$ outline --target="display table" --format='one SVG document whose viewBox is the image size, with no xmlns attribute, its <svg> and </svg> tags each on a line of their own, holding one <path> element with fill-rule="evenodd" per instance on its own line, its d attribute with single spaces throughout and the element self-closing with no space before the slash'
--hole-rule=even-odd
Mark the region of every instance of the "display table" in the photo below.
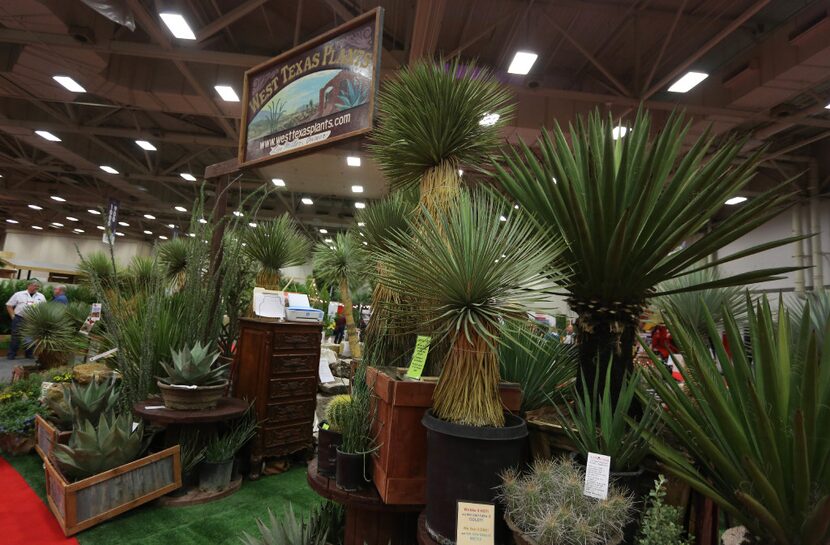
<svg viewBox="0 0 830 545">
<path fill-rule="evenodd" d="M 334 480 L 318 474 L 316 457 L 308 465 L 307 481 L 310 487 L 321 496 L 344 506 L 346 513 L 345 545 L 416 545 L 418 516 L 422 509 L 423 505 L 388 505 L 383 503 L 374 486 L 364 491 L 349 492 L 339 489 Z"/>
</svg>

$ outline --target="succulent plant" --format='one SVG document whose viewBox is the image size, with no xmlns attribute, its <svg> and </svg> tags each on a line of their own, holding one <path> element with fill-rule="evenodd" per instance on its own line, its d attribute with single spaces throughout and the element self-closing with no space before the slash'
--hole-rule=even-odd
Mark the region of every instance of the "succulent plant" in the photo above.
<svg viewBox="0 0 830 545">
<path fill-rule="evenodd" d="M 332 398 L 326 409 L 326 417 L 331 430 L 335 432 L 340 432 L 345 418 L 345 413 L 349 410 L 352 400 L 350 395 L 342 394 Z"/>
<path fill-rule="evenodd" d="M 239 540 L 245 545 L 324 545 L 329 532 L 327 521 L 323 514 L 324 510 L 320 508 L 313 509 L 307 520 L 303 517 L 297 517 L 293 510 L 293 506 L 289 504 L 282 518 L 278 519 L 270 509 L 268 511 L 269 519 L 267 523 L 260 519 L 256 519 L 260 537 L 254 537 L 245 532 Z"/>
<path fill-rule="evenodd" d="M 185 385 L 208 386 L 219 384 L 224 381 L 229 364 L 214 366 L 219 356 L 219 351 L 210 352 L 210 345 L 202 345 L 198 340 L 191 349 L 185 348 L 177 352 L 171 349 L 172 359 L 172 365 L 161 361 L 161 364 L 168 376 L 159 378 L 163 383 L 171 385 Z"/>
<path fill-rule="evenodd" d="M 143 423 L 134 424 L 131 413 L 124 413 L 117 416 L 102 414 L 96 425 L 86 420 L 77 424 L 67 445 L 56 444 L 53 451 L 54 459 L 65 476 L 78 480 L 109 470 L 137 459 L 146 446 L 143 440 Z"/>
<path fill-rule="evenodd" d="M 114 410 L 118 400 L 119 392 L 116 387 L 116 379 L 112 378 L 99 384 L 95 379 L 86 385 L 71 384 L 68 388 L 64 389 L 63 398 L 59 400 L 47 399 L 46 404 L 55 415 L 58 422 L 71 425 L 75 422 L 81 423 L 85 420 L 96 424 L 102 414 L 107 414 Z"/>
</svg>

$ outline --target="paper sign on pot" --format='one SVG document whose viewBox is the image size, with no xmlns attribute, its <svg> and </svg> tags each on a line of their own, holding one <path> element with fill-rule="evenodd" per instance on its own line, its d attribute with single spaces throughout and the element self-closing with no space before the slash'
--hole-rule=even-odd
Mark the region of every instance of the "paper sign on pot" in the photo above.
<svg viewBox="0 0 830 545">
<path fill-rule="evenodd" d="M 431 340 L 431 336 L 417 336 L 416 343 L 412 359 L 406 375 L 408 378 L 420 379 L 424 369 Z"/>
<path fill-rule="evenodd" d="M 607 499 L 609 482 L 610 468 L 610 456 L 589 452 L 587 458 L 587 464 L 585 474 L 585 479 L 583 495 L 603 500 Z"/>
<path fill-rule="evenodd" d="M 457 501 L 457 508 L 456 545 L 493 545 L 495 537 L 495 505 L 491 504 Z"/>
</svg>

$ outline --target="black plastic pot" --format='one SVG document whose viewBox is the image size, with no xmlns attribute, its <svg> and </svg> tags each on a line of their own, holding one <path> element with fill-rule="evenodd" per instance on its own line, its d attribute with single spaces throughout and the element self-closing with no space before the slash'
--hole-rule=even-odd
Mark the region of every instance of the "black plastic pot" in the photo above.
<svg viewBox="0 0 830 545">
<path fill-rule="evenodd" d="M 632 495 L 636 503 L 635 508 L 636 513 L 642 513 L 649 492 L 653 485 L 656 475 L 652 472 L 648 471 L 640 467 L 637 471 L 623 472 L 611 472 L 609 478 L 614 484 L 626 488 Z M 631 545 L 635 543 L 639 531 L 640 521 L 640 516 L 634 516 L 630 522 L 625 527 L 623 533 L 623 543 L 626 545 Z"/>
<path fill-rule="evenodd" d="M 370 455 L 345 453 L 338 448 L 336 449 L 336 484 L 338 488 L 347 491 L 355 491 L 364 489 L 371 485 L 372 471 L 372 460 Z"/>
<path fill-rule="evenodd" d="M 335 477 L 336 473 L 337 459 L 337 450 L 342 442 L 342 436 L 339 432 L 335 432 L 330 430 L 318 429 L 318 473 L 329 478 Z"/>
<path fill-rule="evenodd" d="M 455 542 L 456 533 L 457 501 L 463 501 L 495 503 L 496 488 L 500 483 L 500 473 L 508 468 L 522 466 L 528 459 L 527 429 L 526 422 L 517 416 L 506 413 L 505 427 L 475 427 L 451 423 L 436 418 L 428 410 L 421 421 L 427 430 L 427 486 L 426 522 L 428 531 L 440 542 Z M 508 543 L 510 533 L 505 523 L 502 510 L 497 506 L 495 543 Z"/>
<path fill-rule="evenodd" d="M 202 462 L 199 475 L 199 488 L 204 491 L 218 492 L 224 490 L 229 486 L 231 479 L 233 467 L 233 459 L 220 463 Z"/>
</svg>

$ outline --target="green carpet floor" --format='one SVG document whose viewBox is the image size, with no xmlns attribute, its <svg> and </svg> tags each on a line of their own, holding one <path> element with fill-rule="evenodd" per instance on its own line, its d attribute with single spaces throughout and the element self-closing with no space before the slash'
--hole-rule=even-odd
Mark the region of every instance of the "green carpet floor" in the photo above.
<svg viewBox="0 0 830 545">
<path fill-rule="evenodd" d="M 322 500 L 306 484 L 306 466 L 299 466 L 279 475 L 264 477 L 257 481 L 244 481 L 241 490 L 227 498 L 203 505 L 176 508 L 145 505 L 77 535 L 80 545 L 238 545 L 242 530 L 257 536 L 255 518 L 267 517 L 268 508 L 281 515 L 290 502 L 297 514 L 303 514 Z M 45 502 L 44 473 L 40 459 L 34 455 L 6 458 Z"/>
</svg>

